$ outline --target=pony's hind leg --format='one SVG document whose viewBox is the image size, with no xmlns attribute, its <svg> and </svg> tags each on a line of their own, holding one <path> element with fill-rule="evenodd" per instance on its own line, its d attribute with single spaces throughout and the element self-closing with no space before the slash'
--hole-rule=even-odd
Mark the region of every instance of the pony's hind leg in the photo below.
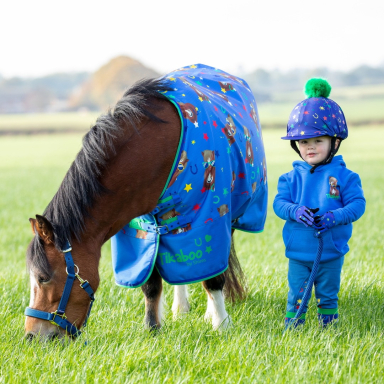
<svg viewBox="0 0 384 384">
<path fill-rule="evenodd" d="M 217 328 L 225 329 L 229 326 L 231 321 L 229 316 L 225 308 L 223 289 L 225 282 L 225 278 L 223 273 L 217 276 L 202 282 L 202 284 L 207 293 L 208 298 L 207 309 L 205 316 L 205 319 L 212 322 L 213 329 L 219 329 Z"/>
<path fill-rule="evenodd" d="M 159 329 L 161 326 L 163 307 L 162 279 L 159 273 L 155 267 L 150 277 L 145 284 L 141 287 L 143 292 L 145 296 L 145 315 L 144 319 L 145 325 L 148 329 L 153 330 Z"/>
<path fill-rule="evenodd" d="M 187 313 L 190 309 L 190 306 L 188 300 L 188 292 L 187 285 L 175 285 L 174 288 L 174 299 L 172 307 L 173 317 L 177 319 L 178 315 Z"/>
<path fill-rule="evenodd" d="M 222 329 L 227 328 L 231 324 L 231 320 L 225 308 L 223 290 L 227 299 L 234 303 L 237 299 L 242 300 L 246 297 L 245 281 L 245 277 L 240 264 L 237 258 L 233 241 L 233 237 L 234 229 L 232 229 L 232 239 L 227 270 L 222 274 L 203 282 L 203 286 L 207 292 L 208 298 L 207 310 L 205 314 L 205 320 L 212 321 L 212 325 L 216 330 L 219 326 Z"/>
</svg>

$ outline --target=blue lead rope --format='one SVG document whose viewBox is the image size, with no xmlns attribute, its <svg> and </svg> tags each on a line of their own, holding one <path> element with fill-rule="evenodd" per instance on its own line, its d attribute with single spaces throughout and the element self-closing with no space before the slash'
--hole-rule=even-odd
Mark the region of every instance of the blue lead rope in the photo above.
<svg viewBox="0 0 384 384">
<path fill-rule="evenodd" d="M 323 239 L 321 234 L 317 235 L 319 241 L 317 253 L 309 279 L 299 308 L 295 316 L 290 323 L 285 329 L 283 333 L 297 323 L 304 311 L 308 303 L 309 298 L 311 294 L 313 285 L 317 274 L 322 254 L 323 248 Z"/>
</svg>

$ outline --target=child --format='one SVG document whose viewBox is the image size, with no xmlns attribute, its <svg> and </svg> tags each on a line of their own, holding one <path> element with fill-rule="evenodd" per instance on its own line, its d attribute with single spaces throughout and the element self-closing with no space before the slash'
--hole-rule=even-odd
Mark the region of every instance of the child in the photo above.
<svg viewBox="0 0 384 384">
<path fill-rule="evenodd" d="M 335 156 L 343 139 L 347 139 L 348 131 L 344 115 L 340 107 L 332 100 L 328 98 L 331 88 L 328 82 L 322 79 L 311 79 L 306 83 L 305 92 L 308 98 L 299 103 L 292 111 L 287 126 L 287 135 L 281 139 L 290 140 L 292 147 L 304 161 L 293 161 L 293 170 L 281 176 L 278 183 L 278 193 L 274 201 L 273 207 L 277 216 L 286 221 L 283 231 L 283 238 L 286 248 L 286 256 L 289 260 L 288 282 L 289 288 L 287 310 L 285 320 L 286 328 L 292 322 L 300 305 L 318 248 L 318 240 L 315 236 L 323 236 L 323 250 L 317 275 L 315 281 L 315 293 L 317 301 L 319 323 L 324 327 L 338 319 L 338 294 L 340 286 L 340 276 L 345 254 L 349 251 L 348 242 L 352 234 L 352 223 L 360 218 L 365 210 L 365 200 L 359 176 L 347 168 L 342 156 Z M 304 324 L 307 307 L 302 316 L 294 325 Z"/>
</svg>

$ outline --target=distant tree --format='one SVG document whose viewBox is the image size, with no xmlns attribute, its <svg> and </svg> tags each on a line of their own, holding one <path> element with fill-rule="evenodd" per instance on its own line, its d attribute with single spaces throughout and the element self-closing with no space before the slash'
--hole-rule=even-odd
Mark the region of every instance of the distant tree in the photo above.
<svg viewBox="0 0 384 384">
<path fill-rule="evenodd" d="M 81 72 L 79 73 L 59 73 L 33 79 L 31 83 L 33 87 L 44 87 L 49 90 L 54 94 L 56 98 L 61 99 L 67 99 L 71 94 L 75 88 L 81 86 L 90 76 L 90 74 L 86 72 Z"/>
<path fill-rule="evenodd" d="M 384 65 L 380 67 L 372 67 L 364 65 L 347 72 L 337 71 L 333 71 L 325 67 L 321 67 L 309 70 L 303 69 L 296 69 L 285 72 L 276 69 L 269 71 L 262 69 L 257 69 L 244 77 L 254 92 L 259 95 L 258 102 L 273 100 L 277 98 L 281 101 L 290 99 L 292 96 L 287 94 L 302 90 L 307 80 L 312 77 L 318 77 L 327 79 L 331 83 L 333 87 L 378 84 L 384 84 Z M 268 95 L 268 97 L 263 96 Z"/>
<path fill-rule="evenodd" d="M 82 73 L 57 74 L 36 78 L 25 78 L 15 77 L 7 79 L 3 78 L 0 82 L 0 113 L 19 113 L 42 112 L 49 110 L 51 105 L 58 100 L 67 100 L 74 90 L 78 87 L 89 77 L 89 73 L 81 72 Z"/>
<path fill-rule="evenodd" d="M 343 79 L 346 86 L 356 85 L 371 84 L 384 83 L 384 69 L 371 67 L 366 65 L 362 65 L 343 75 Z"/>
<path fill-rule="evenodd" d="M 158 77 L 160 74 L 151 69 L 146 67 L 138 61 L 126 56 L 120 56 L 113 59 L 94 73 L 84 84 L 80 92 L 71 96 L 70 104 L 73 109 L 77 109 L 85 107 L 92 110 L 105 110 L 115 104 L 116 102 L 132 84 L 143 78 Z"/>
</svg>

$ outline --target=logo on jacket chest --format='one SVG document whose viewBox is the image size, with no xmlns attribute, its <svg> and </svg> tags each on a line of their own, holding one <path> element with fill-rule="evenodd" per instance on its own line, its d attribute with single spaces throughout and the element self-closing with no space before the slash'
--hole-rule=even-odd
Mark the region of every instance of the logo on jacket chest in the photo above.
<svg viewBox="0 0 384 384">
<path fill-rule="evenodd" d="M 329 193 L 326 195 L 328 199 L 329 198 L 336 199 L 340 199 L 340 187 L 338 184 L 338 180 L 334 177 L 330 176 L 329 179 Z"/>
</svg>

